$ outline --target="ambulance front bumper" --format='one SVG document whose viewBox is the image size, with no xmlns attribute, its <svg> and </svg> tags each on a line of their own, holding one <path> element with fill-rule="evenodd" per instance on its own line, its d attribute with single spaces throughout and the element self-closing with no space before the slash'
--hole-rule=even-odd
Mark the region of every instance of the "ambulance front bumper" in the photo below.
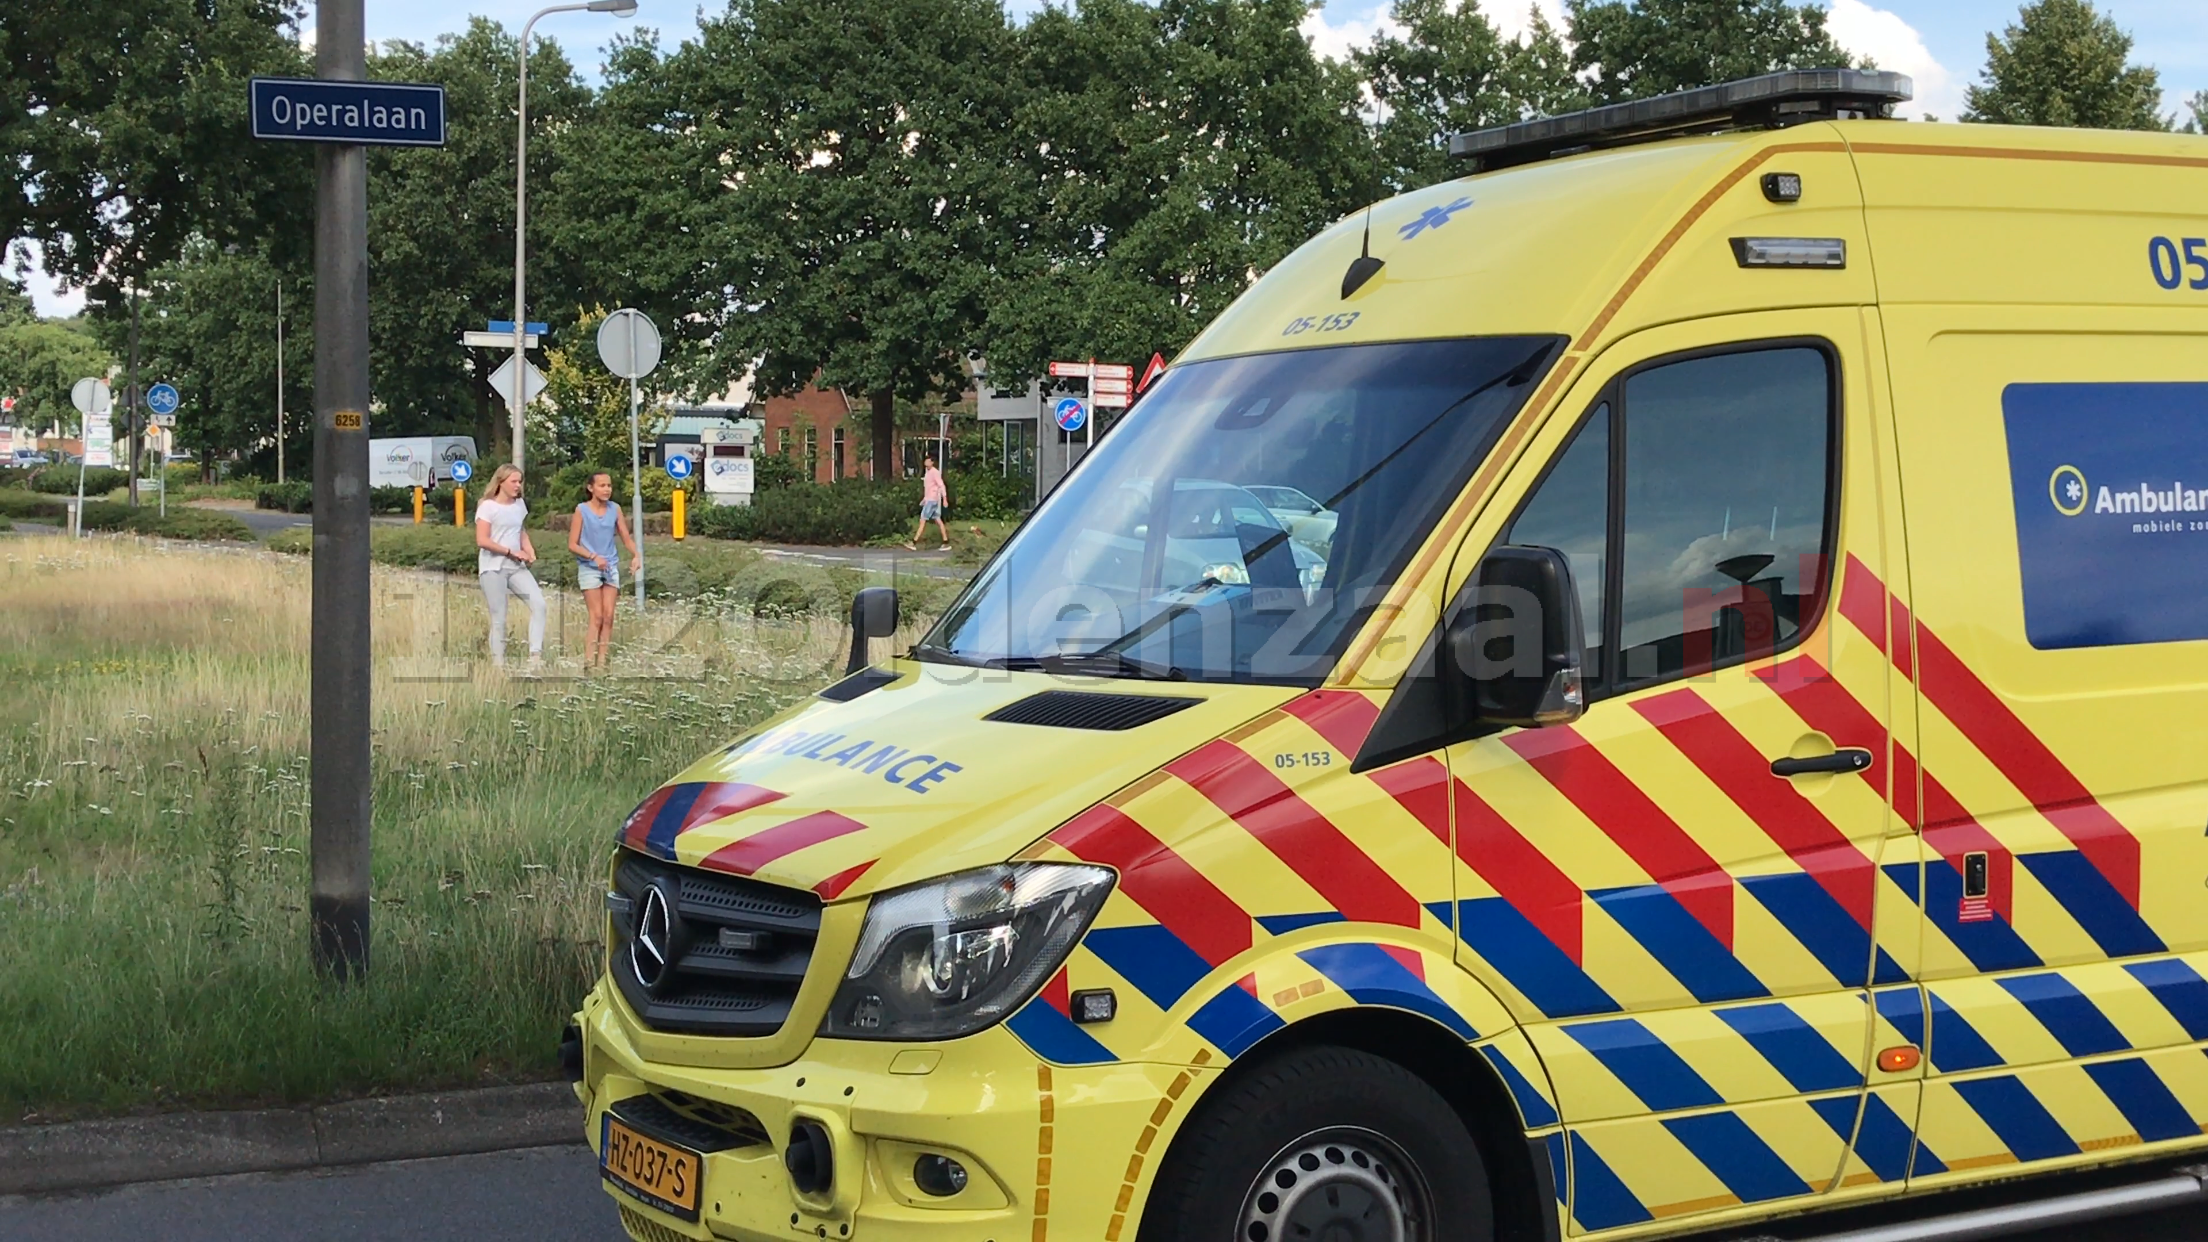
<svg viewBox="0 0 2208 1242">
<path fill-rule="evenodd" d="M 680 1238 L 786 1242 L 799 1236 L 873 1242 L 1006 1242 L 1010 1239 L 1130 1239 L 1157 1160 L 1197 1094 L 1181 1066 L 1129 1063 L 1072 1067 L 1043 1063 L 1002 1026 L 955 1042 L 911 1044 L 815 1039 L 795 1062 L 768 1069 L 716 1069 L 649 1063 L 629 1035 L 632 1019 L 601 983 L 579 1013 L 584 1075 L 575 1088 L 585 1107 L 587 1140 L 599 1150 L 608 1109 L 647 1094 L 674 1101 L 691 1114 L 749 1116 L 747 1142 L 703 1155 L 696 1222 L 651 1206 L 606 1179 L 631 1236 L 647 1242 Z M 784 1158 L 801 1127 L 815 1144 L 823 1131 L 833 1155 L 831 1183 L 812 1194 L 800 1190 Z M 923 1158 L 938 1170 L 946 1157 L 966 1172 L 964 1188 L 952 1194 L 930 1193 L 915 1176 Z"/>
</svg>

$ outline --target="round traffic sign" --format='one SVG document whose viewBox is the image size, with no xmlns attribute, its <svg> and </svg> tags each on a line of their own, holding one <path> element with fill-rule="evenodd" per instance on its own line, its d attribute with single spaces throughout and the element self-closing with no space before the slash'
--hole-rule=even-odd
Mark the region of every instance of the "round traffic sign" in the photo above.
<svg viewBox="0 0 2208 1242">
<path fill-rule="evenodd" d="M 627 379 L 640 379 L 655 368 L 661 357 L 661 339 L 656 327 L 648 317 L 631 308 L 621 308 L 611 313 L 600 326 L 596 339 L 598 351 L 603 362 L 614 375 Z"/>
<path fill-rule="evenodd" d="M 452 461 L 450 469 L 452 477 L 456 483 L 467 483 L 472 477 L 473 471 L 471 463 L 464 459 Z"/>
<path fill-rule="evenodd" d="M 77 381 L 73 386 L 71 396 L 73 405 L 82 415 L 104 417 L 110 413 L 112 402 L 111 387 L 106 379 L 88 377 Z"/>
<path fill-rule="evenodd" d="M 1077 398 L 1067 397 L 1057 402 L 1054 408 L 1054 418 L 1058 427 L 1069 432 L 1081 430 L 1086 422 L 1088 413 L 1086 403 Z"/>
<path fill-rule="evenodd" d="M 677 481 L 687 480 L 693 472 L 693 464 L 691 458 L 682 454 L 672 454 L 665 460 L 664 469 L 670 478 Z"/>
<path fill-rule="evenodd" d="M 156 383 L 146 391 L 145 398 L 147 408 L 156 415 L 168 415 L 174 413 L 180 404 L 180 395 L 177 389 L 168 383 Z"/>
</svg>

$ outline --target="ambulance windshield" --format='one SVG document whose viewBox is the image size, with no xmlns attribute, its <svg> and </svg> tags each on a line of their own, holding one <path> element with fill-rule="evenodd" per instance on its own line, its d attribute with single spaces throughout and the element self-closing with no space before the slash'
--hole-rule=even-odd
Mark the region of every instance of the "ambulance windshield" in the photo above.
<svg viewBox="0 0 2208 1242">
<path fill-rule="evenodd" d="M 1226 358 L 1176 366 L 1075 468 L 1007 547 L 956 601 L 915 654 L 925 661 L 1130 677 L 1311 685 L 1322 680 L 1365 617 L 1378 605 L 1561 349 L 1561 339 L 1543 336 L 1363 344 Z"/>
</svg>

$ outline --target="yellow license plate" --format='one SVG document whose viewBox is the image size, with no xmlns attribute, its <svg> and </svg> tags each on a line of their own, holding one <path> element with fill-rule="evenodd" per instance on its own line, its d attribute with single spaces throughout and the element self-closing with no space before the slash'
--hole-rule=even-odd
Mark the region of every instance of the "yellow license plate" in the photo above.
<svg viewBox="0 0 2208 1242">
<path fill-rule="evenodd" d="M 698 1220 L 702 1169 L 701 1153 L 645 1135 L 625 1124 L 610 1112 L 604 1114 L 601 1138 L 601 1167 L 603 1176 L 627 1194 L 659 1210 L 689 1221 Z"/>
</svg>

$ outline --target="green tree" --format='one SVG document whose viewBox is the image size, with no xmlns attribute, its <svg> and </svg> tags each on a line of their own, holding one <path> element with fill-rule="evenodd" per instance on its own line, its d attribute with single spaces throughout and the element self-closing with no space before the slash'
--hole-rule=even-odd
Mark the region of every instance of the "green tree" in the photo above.
<svg viewBox="0 0 2208 1242">
<path fill-rule="evenodd" d="M 577 316 L 572 329 L 561 334 L 564 344 L 547 350 L 545 395 L 531 407 L 532 434 L 536 461 L 625 470 L 630 462 L 628 382 L 606 370 L 595 347 L 596 332 L 608 313 L 598 307 Z M 646 443 L 656 440 L 667 424 L 667 413 L 646 387 L 639 408 L 639 438 Z"/>
<path fill-rule="evenodd" d="M 1360 78 L 1354 66 L 1316 58 L 1298 28 L 1308 9 L 1301 0 L 1084 0 L 1077 9 L 1046 8 L 1027 24 L 1019 40 L 1029 93 L 1018 117 L 1021 209 L 1007 287 L 990 312 L 986 342 L 994 380 L 1018 384 L 1054 357 L 1089 355 L 1140 364 L 1154 351 L 1174 352 L 1245 290 L 1252 280 L 1329 222 L 1375 198 L 1385 188 L 1380 165 L 1360 114 Z"/>
<path fill-rule="evenodd" d="M 469 431 L 486 454 L 510 438 L 506 408 L 487 378 L 510 355 L 459 348 L 459 334 L 511 316 L 514 248 L 514 160 L 517 39 L 487 18 L 472 18 L 464 33 L 439 37 L 434 51 L 405 42 L 386 43 L 369 64 L 373 77 L 442 84 L 446 91 L 447 143 L 442 148 L 377 150 L 370 155 L 370 324 L 377 431 L 393 435 Z M 572 271 L 539 242 L 561 231 L 547 216 L 558 204 L 543 194 L 561 171 L 561 145 L 554 137 L 587 112 L 591 96 L 555 43 L 540 42 L 531 50 L 529 176 L 531 200 L 528 318 L 559 325 L 574 321 L 579 298 Z"/>
<path fill-rule="evenodd" d="M 2161 93 L 2155 68 L 2128 65 L 2133 39 L 2086 0 L 2037 0 L 2020 8 L 2018 21 L 1986 39 L 1988 60 L 1978 84 L 1967 88 L 1963 120 L 1969 122 L 2166 131 L 2171 122 L 2158 111 Z"/>
<path fill-rule="evenodd" d="M 1586 75 L 1593 103 L 1602 104 L 1637 99 L 1794 68 L 1851 66 L 1855 63 L 1826 32 L 1823 6 L 1775 0 L 1566 0 L 1573 69 Z"/>
<path fill-rule="evenodd" d="M 1446 154 L 1449 135 L 1581 106 L 1585 92 L 1571 76 L 1569 56 L 1555 30 L 1535 11 L 1533 28 L 1517 42 L 1504 42 L 1475 0 L 1396 0 L 1390 13 L 1405 35 L 1381 34 L 1353 57 L 1381 114 L 1374 136 L 1394 189 L 1426 185 L 1460 173 Z"/>
<path fill-rule="evenodd" d="M 2208 133 L 2208 89 L 2196 92 L 2187 99 L 2186 108 L 2190 115 L 2184 125 L 2184 132 L 2195 134 Z"/>
<path fill-rule="evenodd" d="M 16 397 L 13 421 L 21 427 L 75 429 L 79 418 L 69 396 L 78 379 L 107 375 L 113 358 L 86 329 L 81 319 L 41 320 L 34 312 L 29 298 L 10 286 L 0 284 L 0 394 Z"/>
<path fill-rule="evenodd" d="M 0 194 L 0 238 L 34 238 L 41 244 L 46 270 L 82 285 L 126 279 L 179 256 L 190 237 L 255 238 L 272 222 L 297 217 L 310 174 L 278 144 L 256 143 L 248 136 L 246 79 L 255 74 L 298 74 L 307 68 L 295 34 L 300 9 L 290 0 L 103 0 L 96 10 L 45 0 L 12 6 L 0 29 Z M 307 234 L 298 228 L 287 234 L 303 244 Z"/>
<path fill-rule="evenodd" d="M 1017 226 L 1006 212 L 1007 145 L 1016 94 L 1008 74 L 1011 32 L 997 0 L 733 0 L 663 66 L 659 126 L 680 156 L 674 184 L 704 197 L 694 234 L 655 242 L 684 247 L 693 268 L 684 275 L 688 299 L 711 327 L 706 363 L 726 377 L 752 369 L 760 395 L 792 392 L 819 382 L 866 393 L 875 462 L 891 461 L 895 400 L 963 388 L 963 350 L 973 343 L 992 296 L 1008 230 Z M 619 187 L 598 201 L 618 212 Z"/>
<path fill-rule="evenodd" d="M 145 382 L 166 381 L 177 388 L 182 398 L 176 429 L 178 445 L 199 455 L 205 469 L 218 457 L 234 453 L 247 460 L 254 473 L 274 478 L 277 373 L 276 344 L 276 286 L 280 276 L 284 283 L 284 395 L 287 474 L 303 477 L 310 472 L 313 344 L 313 287 L 302 272 L 284 272 L 259 251 L 228 252 L 207 240 L 193 241 L 179 260 L 156 269 L 148 279 L 143 311 L 141 371 Z"/>
</svg>

